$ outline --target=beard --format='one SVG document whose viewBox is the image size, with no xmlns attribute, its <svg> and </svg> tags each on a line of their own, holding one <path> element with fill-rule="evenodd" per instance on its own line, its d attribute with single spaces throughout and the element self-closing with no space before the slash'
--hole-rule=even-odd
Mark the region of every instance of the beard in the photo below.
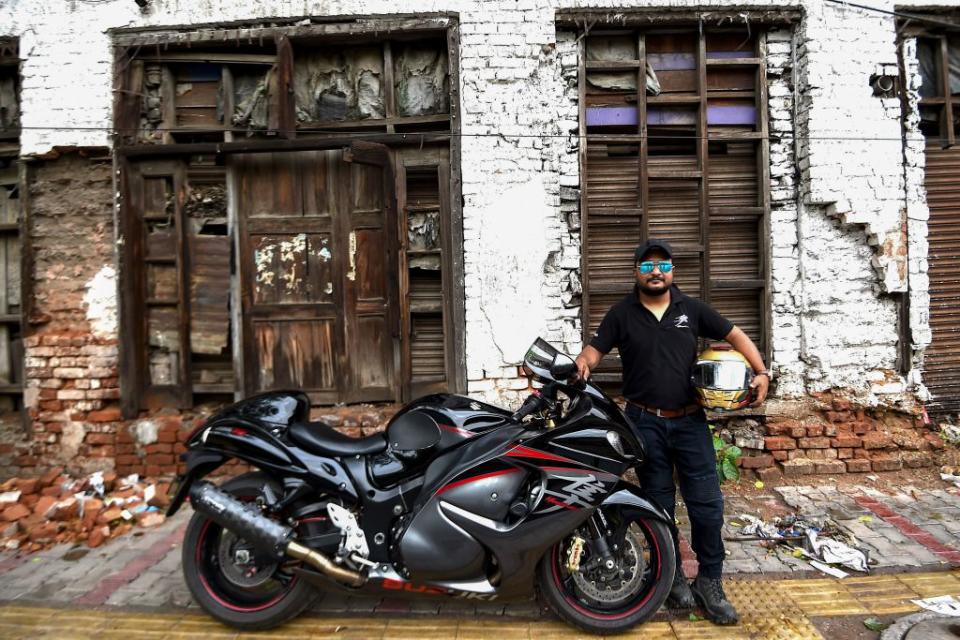
<svg viewBox="0 0 960 640">
<path fill-rule="evenodd" d="M 658 297 L 668 293 L 670 287 L 664 286 L 661 288 L 652 288 L 648 285 L 655 282 L 666 284 L 664 280 L 655 280 L 653 281 L 648 281 L 647 285 L 638 283 L 638 287 L 640 291 L 649 296 Z"/>
</svg>

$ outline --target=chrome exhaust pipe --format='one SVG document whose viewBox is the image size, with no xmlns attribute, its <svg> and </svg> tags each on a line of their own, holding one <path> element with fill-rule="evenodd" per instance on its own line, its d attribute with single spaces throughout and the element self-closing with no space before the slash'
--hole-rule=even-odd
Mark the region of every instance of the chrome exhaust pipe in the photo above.
<svg viewBox="0 0 960 640">
<path fill-rule="evenodd" d="M 190 501 L 193 509 L 250 543 L 260 551 L 279 561 L 288 556 L 301 560 L 333 579 L 354 587 L 362 586 L 366 580 L 359 572 L 335 564 L 327 555 L 300 544 L 293 539 L 294 533 L 291 528 L 269 519 L 209 482 L 197 482 L 190 489 Z"/>
</svg>

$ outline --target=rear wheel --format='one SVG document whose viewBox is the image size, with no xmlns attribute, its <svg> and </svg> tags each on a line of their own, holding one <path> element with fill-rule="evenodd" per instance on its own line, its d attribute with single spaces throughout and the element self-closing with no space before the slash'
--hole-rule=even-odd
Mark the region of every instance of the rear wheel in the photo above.
<svg viewBox="0 0 960 640">
<path fill-rule="evenodd" d="M 611 556 L 601 559 L 595 552 L 596 546 L 590 543 L 586 525 L 554 546 L 543 556 L 538 569 L 539 590 L 547 605 L 565 621 L 591 633 L 606 634 L 623 632 L 653 616 L 669 595 L 676 567 L 675 553 L 670 531 L 665 523 L 650 519 L 637 519 L 619 522 L 620 532 L 606 538 Z"/>
<path fill-rule="evenodd" d="M 285 562 L 263 557 L 248 543 L 197 512 L 189 521 L 183 544 L 182 563 L 185 580 L 195 600 L 207 613 L 227 625 L 246 630 L 272 629 L 294 618 L 313 601 L 318 592 L 293 572 L 296 561 Z M 243 501 L 253 501 L 264 495 L 264 487 L 270 483 L 275 495 L 282 495 L 282 488 L 267 475 L 260 473 L 248 473 L 227 482 L 220 488 Z"/>
</svg>

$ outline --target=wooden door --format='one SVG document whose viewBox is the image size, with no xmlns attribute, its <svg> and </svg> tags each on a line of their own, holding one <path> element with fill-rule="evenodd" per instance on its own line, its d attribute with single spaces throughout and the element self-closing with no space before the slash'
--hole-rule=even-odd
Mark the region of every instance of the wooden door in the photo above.
<svg viewBox="0 0 960 640">
<path fill-rule="evenodd" d="M 397 246 L 396 200 L 389 153 L 385 146 L 371 143 L 356 143 L 344 155 L 343 178 L 340 183 L 344 187 L 341 226 L 347 252 L 343 308 L 345 320 L 344 359 L 347 386 L 342 395 L 343 401 L 348 402 L 393 400 L 399 397 L 395 373 L 399 368 L 399 322 L 397 286 Z"/>
<path fill-rule="evenodd" d="M 393 400 L 395 396 L 394 351 L 391 307 L 396 299 L 388 266 L 395 255 L 393 234 L 387 233 L 394 198 L 385 185 L 385 170 L 372 154 L 352 154 L 337 150 L 242 155 L 230 159 L 236 183 L 240 267 L 246 394 L 281 388 L 304 389 L 315 403 Z"/>
</svg>

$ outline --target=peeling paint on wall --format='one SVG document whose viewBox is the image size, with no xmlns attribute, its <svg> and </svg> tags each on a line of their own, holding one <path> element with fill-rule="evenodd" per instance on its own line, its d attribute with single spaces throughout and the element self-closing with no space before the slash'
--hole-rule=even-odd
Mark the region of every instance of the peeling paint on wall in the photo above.
<svg viewBox="0 0 960 640">
<path fill-rule="evenodd" d="M 94 333 L 100 337 L 115 337 L 117 330 L 117 311 L 116 300 L 117 296 L 116 281 L 116 271 L 113 266 L 105 265 L 91 281 L 87 283 L 84 298 L 87 318 Z"/>
</svg>

